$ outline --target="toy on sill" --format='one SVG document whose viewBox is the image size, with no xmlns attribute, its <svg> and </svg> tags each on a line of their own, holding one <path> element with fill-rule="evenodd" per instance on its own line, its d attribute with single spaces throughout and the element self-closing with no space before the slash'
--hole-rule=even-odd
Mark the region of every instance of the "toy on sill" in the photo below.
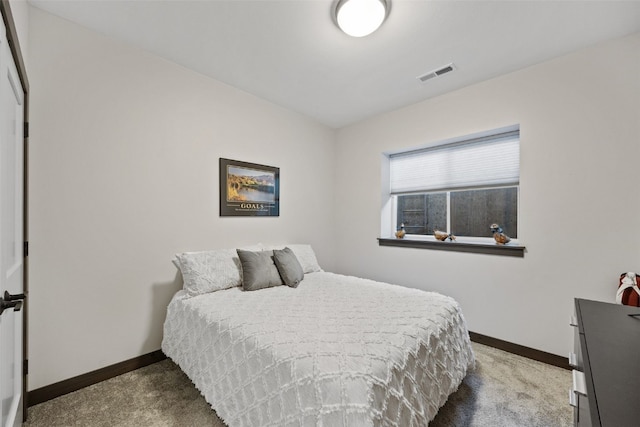
<svg viewBox="0 0 640 427">
<path fill-rule="evenodd" d="M 399 239 L 403 239 L 406 233 L 404 223 L 402 223 L 399 230 L 395 232 L 395 237 Z"/>
<path fill-rule="evenodd" d="M 501 245 L 510 242 L 511 238 L 505 234 L 503 233 L 503 229 L 497 224 L 495 223 L 490 226 L 491 231 L 496 242 L 496 243 Z"/>
<path fill-rule="evenodd" d="M 453 234 L 449 234 L 443 231 L 437 230 L 439 229 L 434 229 L 434 236 L 437 240 L 441 241 L 445 241 L 448 239 L 451 241 L 455 240 L 456 238 Z"/>
</svg>

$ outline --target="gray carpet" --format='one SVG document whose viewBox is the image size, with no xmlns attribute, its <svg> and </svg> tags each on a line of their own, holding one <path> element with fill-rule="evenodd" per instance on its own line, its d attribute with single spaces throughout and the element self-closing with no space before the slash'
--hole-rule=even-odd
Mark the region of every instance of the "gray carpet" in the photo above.
<svg viewBox="0 0 640 427">
<path fill-rule="evenodd" d="M 489 347 L 473 343 L 477 361 L 476 371 L 469 373 L 457 392 L 452 395 L 433 421 L 429 427 L 559 427 L 572 425 L 572 412 L 568 402 L 568 393 L 571 383 L 571 375 L 569 371 L 520 357 Z M 224 427 L 224 425 L 188 379 L 171 360 L 166 360 L 29 408 L 29 421 L 23 425 L 27 427 L 90 426 L 100 427 L 125 426 L 137 427 L 150 426 L 201 426 Z"/>
</svg>

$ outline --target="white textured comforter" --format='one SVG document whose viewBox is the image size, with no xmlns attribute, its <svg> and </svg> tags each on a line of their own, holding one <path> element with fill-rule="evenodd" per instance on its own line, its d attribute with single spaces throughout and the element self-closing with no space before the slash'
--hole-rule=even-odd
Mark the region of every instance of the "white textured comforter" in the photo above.
<svg viewBox="0 0 640 427">
<path fill-rule="evenodd" d="M 170 303 L 164 328 L 163 351 L 181 367 L 228 426 L 350 426 L 426 426 L 460 383 L 474 362 L 466 325 L 458 305 L 454 300 L 443 295 L 324 272 L 308 273 L 297 289 L 282 286 L 250 292 L 235 288 L 189 298 L 180 290 Z"/>
</svg>

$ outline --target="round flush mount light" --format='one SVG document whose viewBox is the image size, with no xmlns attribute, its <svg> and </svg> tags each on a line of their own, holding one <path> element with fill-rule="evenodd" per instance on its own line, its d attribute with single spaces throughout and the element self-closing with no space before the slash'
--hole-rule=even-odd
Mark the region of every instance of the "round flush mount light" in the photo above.
<svg viewBox="0 0 640 427">
<path fill-rule="evenodd" d="M 362 37 L 371 34 L 379 28 L 388 14 L 390 0 L 339 0 L 336 5 L 335 14 L 337 24 L 342 31 L 351 36 L 356 37 Z"/>
</svg>

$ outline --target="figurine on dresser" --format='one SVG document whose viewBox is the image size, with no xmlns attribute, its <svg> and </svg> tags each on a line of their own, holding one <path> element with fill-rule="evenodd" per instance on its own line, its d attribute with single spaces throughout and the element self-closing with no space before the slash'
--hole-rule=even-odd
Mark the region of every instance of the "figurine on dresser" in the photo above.
<svg viewBox="0 0 640 427">
<path fill-rule="evenodd" d="M 640 306 L 640 289 L 639 284 L 640 280 L 640 276 L 633 272 L 621 273 L 618 288 L 616 295 L 616 303 L 637 307 Z"/>
</svg>

